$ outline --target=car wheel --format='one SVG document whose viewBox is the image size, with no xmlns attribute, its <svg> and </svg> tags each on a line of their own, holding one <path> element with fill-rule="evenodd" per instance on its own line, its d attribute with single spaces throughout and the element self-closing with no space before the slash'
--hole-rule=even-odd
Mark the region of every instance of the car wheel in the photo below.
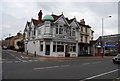
<svg viewBox="0 0 120 81">
<path fill-rule="evenodd" d="M 113 59 L 113 63 L 116 63 L 115 59 L 114 61 Z"/>
</svg>

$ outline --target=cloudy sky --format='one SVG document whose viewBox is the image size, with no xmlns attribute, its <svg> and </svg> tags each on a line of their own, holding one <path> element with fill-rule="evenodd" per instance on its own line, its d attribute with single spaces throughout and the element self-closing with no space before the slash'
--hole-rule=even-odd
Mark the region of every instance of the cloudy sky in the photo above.
<svg viewBox="0 0 120 81">
<path fill-rule="evenodd" d="M 39 10 L 42 10 L 43 12 L 43 16 L 47 14 L 52 14 L 52 12 L 55 14 L 60 15 L 63 11 L 64 16 L 70 18 L 76 17 L 77 21 L 80 21 L 81 19 L 85 19 L 87 25 L 90 25 L 95 32 L 94 35 L 94 39 L 97 39 L 101 34 L 101 29 L 102 25 L 101 21 L 103 17 L 104 19 L 104 35 L 118 34 L 118 2 L 111 2 L 107 1 L 107 2 L 94 1 L 90 2 L 86 1 L 87 2 L 82 2 L 76 1 L 78 2 L 68 1 L 68 0 L 65 2 L 61 1 L 57 2 L 53 2 L 33 1 L 25 1 L 27 2 L 9 1 L 9 2 L 5 0 L 1 3 L 0 4 L 3 7 L 0 7 L 0 39 L 4 38 L 9 36 L 9 34 L 14 35 L 21 30 L 22 31 L 24 30 L 27 19 L 29 22 L 31 18 L 35 18 L 36 19 L 38 18 L 38 14 Z M 109 15 L 113 17 L 109 18 L 108 17 Z"/>
</svg>

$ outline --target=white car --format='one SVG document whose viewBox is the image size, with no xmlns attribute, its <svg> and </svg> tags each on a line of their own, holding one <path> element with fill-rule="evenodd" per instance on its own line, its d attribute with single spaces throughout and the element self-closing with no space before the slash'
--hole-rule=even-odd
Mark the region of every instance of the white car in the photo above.
<svg viewBox="0 0 120 81">
<path fill-rule="evenodd" d="M 120 54 L 119 54 L 113 58 L 113 63 L 120 63 Z"/>
</svg>

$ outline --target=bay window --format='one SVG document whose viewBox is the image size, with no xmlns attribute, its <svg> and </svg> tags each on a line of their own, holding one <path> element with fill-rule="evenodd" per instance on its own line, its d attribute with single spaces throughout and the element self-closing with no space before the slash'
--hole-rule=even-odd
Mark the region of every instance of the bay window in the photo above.
<svg viewBox="0 0 120 81">
<path fill-rule="evenodd" d="M 63 34 L 64 30 L 63 31 L 63 26 L 61 25 L 56 25 L 56 34 Z"/>
</svg>

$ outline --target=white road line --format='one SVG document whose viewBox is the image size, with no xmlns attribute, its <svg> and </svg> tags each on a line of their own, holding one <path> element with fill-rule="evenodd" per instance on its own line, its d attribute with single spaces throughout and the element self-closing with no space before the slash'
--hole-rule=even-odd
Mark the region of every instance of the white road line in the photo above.
<svg viewBox="0 0 120 81">
<path fill-rule="evenodd" d="M 93 79 L 97 77 L 98 77 L 112 73 L 117 71 L 120 70 L 120 69 L 115 69 L 117 70 L 114 70 L 107 72 L 97 75 L 90 77 L 79 81 L 83 81 Z"/>
<path fill-rule="evenodd" d="M 26 61 L 21 61 L 24 62 L 28 62 Z"/>
<path fill-rule="evenodd" d="M 23 62 L 23 60 L 17 57 L 16 56 L 17 59 Z"/>
<path fill-rule="evenodd" d="M 19 60 L 23 62 L 23 60 L 10 53 L 8 52 L 6 53 L 8 53 L 12 56 Z"/>
<path fill-rule="evenodd" d="M 102 62 L 94 62 L 91 64 L 97 64 Z"/>
<path fill-rule="evenodd" d="M 27 61 L 32 62 L 34 60 L 29 60 Z"/>
<path fill-rule="evenodd" d="M 29 57 L 19 56 L 22 58 L 27 58 Z"/>
<path fill-rule="evenodd" d="M 20 63 L 22 61 L 15 61 L 15 63 Z"/>
<path fill-rule="evenodd" d="M 83 63 L 83 65 L 93 64 L 97 64 L 102 62 L 100 60 L 99 62 L 95 62 L 89 63 Z"/>
<path fill-rule="evenodd" d="M 89 64 L 91 63 L 82 63 L 85 65 Z"/>
<path fill-rule="evenodd" d="M 44 69 L 56 68 L 63 67 L 67 67 L 71 65 L 64 65 L 62 66 L 53 66 L 47 67 L 37 68 L 33 68 L 33 70 L 37 70 Z"/>
<path fill-rule="evenodd" d="M 33 61 L 37 61 L 39 60 L 35 60 Z"/>
<path fill-rule="evenodd" d="M 7 61 L 4 63 L 13 63 L 13 61 Z"/>
</svg>

